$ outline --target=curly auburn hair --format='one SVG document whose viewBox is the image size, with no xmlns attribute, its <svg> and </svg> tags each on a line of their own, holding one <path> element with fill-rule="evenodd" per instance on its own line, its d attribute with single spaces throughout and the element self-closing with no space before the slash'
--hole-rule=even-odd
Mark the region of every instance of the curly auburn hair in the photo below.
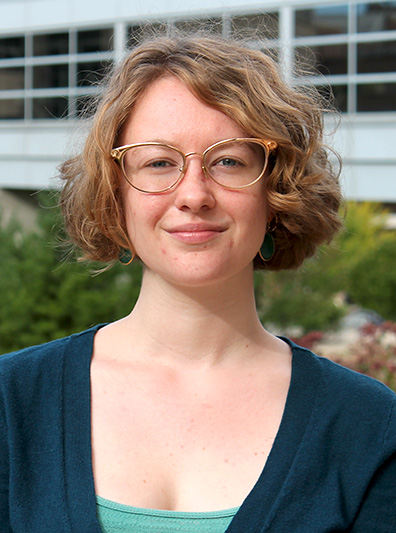
<svg viewBox="0 0 396 533">
<path fill-rule="evenodd" d="M 157 37 L 133 49 L 111 74 L 105 90 L 101 96 L 82 154 L 67 161 L 60 168 L 60 175 L 64 182 L 60 205 L 71 240 L 82 250 L 84 259 L 106 262 L 116 261 L 124 248 L 134 250 L 126 230 L 121 193 L 119 169 L 109 154 L 116 146 L 124 125 L 143 92 L 154 81 L 163 76 L 175 76 L 185 84 L 198 99 L 229 116 L 250 136 L 275 140 L 278 146 L 275 153 L 271 154 L 266 179 L 266 196 L 269 210 L 276 218 L 276 226 L 272 233 L 275 241 L 275 255 L 264 264 L 258 255 L 255 259 L 255 267 L 276 270 L 297 268 L 307 258 L 313 255 L 319 244 L 330 241 L 341 225 L 339 211 L 341 196 L 338 175 L 329 163 L 328 152 L 323 143 L 323 111 L 317 97 L 306 88 L 298 89 L 290 87 L 283 79 L 278 66 L 266 53 L 254 50 L 237 41 L 215 36 L 196 35 L 190 36 Z"/>
</svg>

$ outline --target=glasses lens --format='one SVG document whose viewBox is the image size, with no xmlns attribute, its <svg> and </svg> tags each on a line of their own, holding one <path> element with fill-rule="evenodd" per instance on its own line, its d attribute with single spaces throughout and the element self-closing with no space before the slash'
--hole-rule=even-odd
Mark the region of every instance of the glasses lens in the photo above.
<svg viewBox="0 0 396 533">
<path fill-rule="evenodd" d="M 180 176 L 183 165 L 183 157 L 179 152 L 169 147 L 161 145 L 139 145 L 128 149 L 123 155 L 122 165 L 125 176 L 130 184 L 134 187 L 145 192 L 160 192 L 166 190 L 176 183 Z"/>
<path fill-rule="evenodd" d="M 233 188 L 239 188 L 247 186 L 253 183 L 260 178 L 265 170 L 266 162 L 266 153 L 264 148 L 261 144 L 251 141 L 240 140 L 242 141 L 230 141 L 215 146 L 205 153 L 204 164 L 207 171 L 216 182 L 226 187 Z"/>
</svg>

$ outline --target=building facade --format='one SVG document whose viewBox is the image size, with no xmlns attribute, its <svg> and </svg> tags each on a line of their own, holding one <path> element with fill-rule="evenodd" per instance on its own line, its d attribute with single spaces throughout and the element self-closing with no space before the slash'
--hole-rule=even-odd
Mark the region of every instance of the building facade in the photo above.
<svg viewBox="0 0 396 533">
<path fill-rule="evenodd" d="M 162 0 L 98 2 L 94 0 L 0 0 L 0 186 L 7 194 L 27 192 L 56 187 L 56 168 L 67 155 L 73 152 L 83 135 L 83 117 L 89 98 L 98 91 L 98 83 L 112 63 L 120 60 L 126 49 L 136 45 L 152 28 L 161 33 L 169 33 L 173 27 L 193 31 L 203 26 L 224 35 L 243 35 L 256 47 L 270 50 L 279 62 L 286 77 L 294 84 L 314 84 L 325 95 L 333 93 L 341 118 L 332 143 L 344 160 L 342 180 L 347 198 L 362 201 L 367 200 L 396 205 L 396 1 L 320 0 L 313 2 L 294 0 L 252 2 L 248 0 L 209 0 L 191 1 Z M 327 116 L 326 125 L 329 135 L 335 130 L 335 122 Z"/>
</svg>

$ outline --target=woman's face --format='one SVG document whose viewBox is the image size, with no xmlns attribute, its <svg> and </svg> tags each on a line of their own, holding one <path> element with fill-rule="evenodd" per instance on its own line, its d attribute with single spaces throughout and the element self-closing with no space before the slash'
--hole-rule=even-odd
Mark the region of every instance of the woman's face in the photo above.
<svg viewBox="0 0 396 533">
<path fill-rule="evenodd" d="M 138 255 L 148 269 L 170 282 L 179 285 L 202 286 L 224 280 L 251 270 L 253 260 L 263 241 L 267 219 L 264 179 L 245 189 L 229 190 L 222 187 L 204 174 L 201 166 L 202 157 L 196 155 L 188 157 L 187 170 L 181 182 L 174 188 L 167 192 L 159 194 L 147 194 L 134 189 L 122 178 L 123 199 L 128 233 Z M 120 145 L 153 141 L 165 143 L 178 148 L 185 153 L 194 152 L 202 153 L 209 146 L 224 139 L 248 136 L 231 118 L 201 102 L 176 77 L 164 77 L 152 83 L 138 101 L 123 129 Z"/>
</svg>

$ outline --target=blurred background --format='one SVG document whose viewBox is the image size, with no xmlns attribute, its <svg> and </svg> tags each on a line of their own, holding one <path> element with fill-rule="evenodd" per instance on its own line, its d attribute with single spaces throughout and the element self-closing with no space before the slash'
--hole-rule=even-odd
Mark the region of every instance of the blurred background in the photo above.
<svg viewBox="0 0 396 533">
<path fill-rule="evenodd" d="M 107 70 L 151 31 L 167 34 L 175 27 L 187 31 L 206 30 L 247 39 L 252 47 L 268 50 L 278 61 L 284 75 L 293 85 L 314 86 L 340 111 L 339 117 L 325 114 L 326 136 L 343 160 L 341 180 L 348 203 L 345 230 L 330 247 L 325 247 L 298 272 L 256 274 L 256 294 L 261 321 L 272 331 L 290 336 L 316 351 L 396 386 L 396 7 L 396 1 L 308 1 L 294 0 L 252 2 L 248 0 L 160 0 L 99 2 L 95 0 L 0 0 L 0 294 L 0 353 L 59 337 L 128 314 L 137 297 L 141 270 L 139 263 L 127 268 L 117 266 L 95 277 L 75 259 L 65 261 L 65 251 L 56 243 L 62 238 L 62 227 L 56 207 L 57 165 L 81 146 L 89 102 L 100 90 L 100 82 Z"/>
</svg>

